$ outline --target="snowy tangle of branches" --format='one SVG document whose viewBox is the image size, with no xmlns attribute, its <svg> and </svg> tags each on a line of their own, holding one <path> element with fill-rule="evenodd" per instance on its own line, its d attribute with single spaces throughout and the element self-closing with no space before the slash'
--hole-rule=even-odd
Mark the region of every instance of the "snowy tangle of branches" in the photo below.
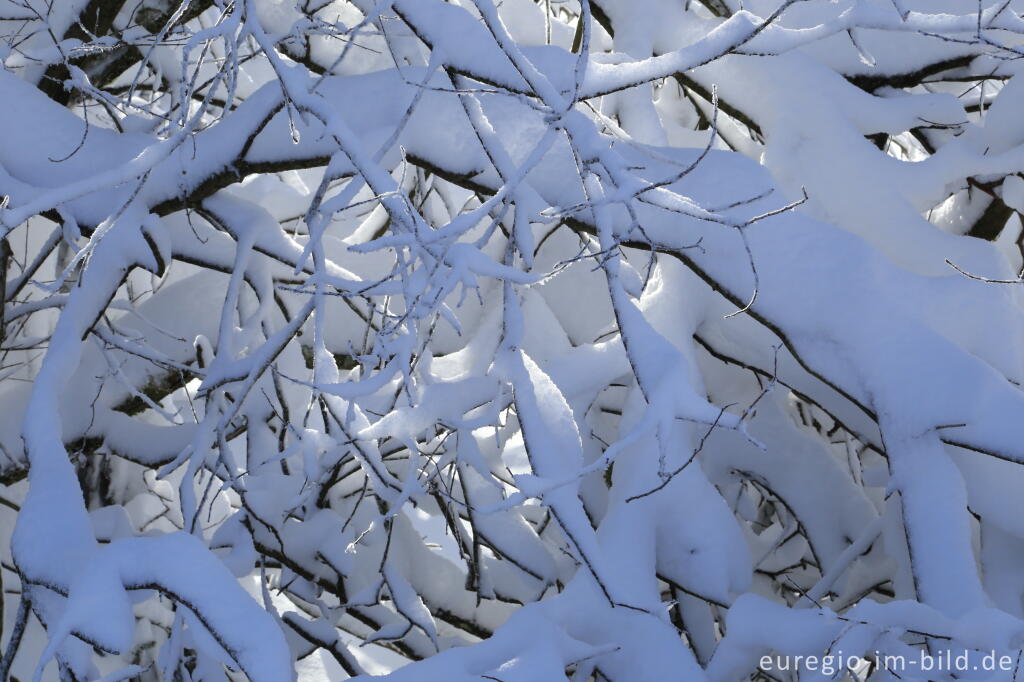
<svg viewBox="0 0 1024 682">
<path fill-rule="evenodd" d="M 4 70 L 0 70 L 0 447 L 4 606 L 0 679 L 283 682 L 356 678 L 390 672 L 389 680 L 612 681 L 791 679 L 796 673 L 757 670 L 762 655 L 903 654 L 944 648 L 1018 656 L 1024 645 L 1024 392 L 1021 220 L 1024 203 L 1024 1 L 988 0 L 0 0 Z M 859 681 L 895 679 L 894 672 L 873 666 L 836 673 Z"/>
</svg>

